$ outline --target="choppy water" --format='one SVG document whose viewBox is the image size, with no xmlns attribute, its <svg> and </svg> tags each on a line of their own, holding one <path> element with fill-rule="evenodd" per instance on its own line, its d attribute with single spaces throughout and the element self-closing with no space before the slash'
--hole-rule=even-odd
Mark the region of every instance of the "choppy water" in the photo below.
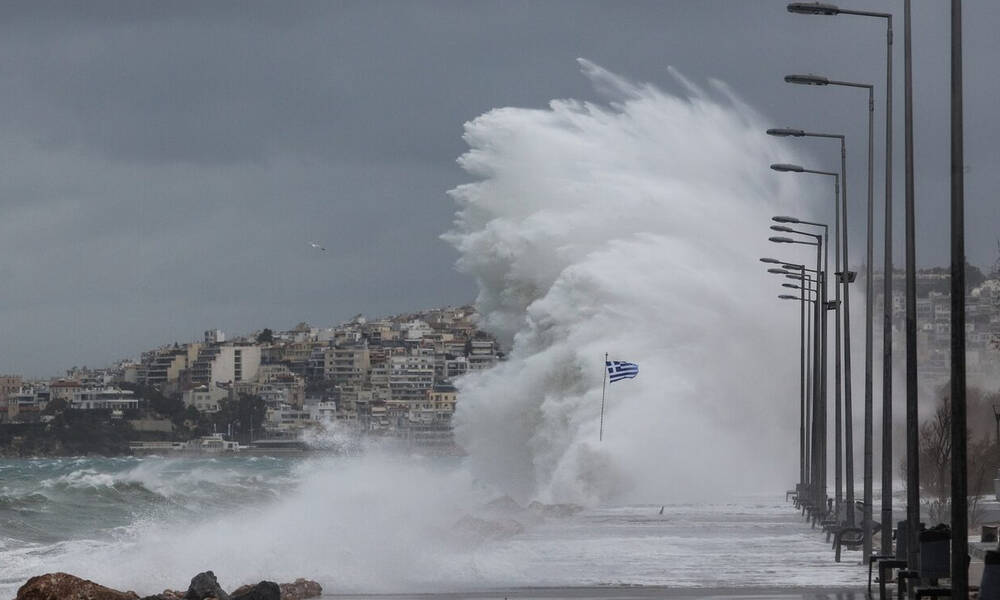
<svg viewBox="0 0 1000 600">
<path fill-rule="evenodd" d="M 17 587 L 32 575 L 61 569 L 113 586 L 147 594 L 184 586 L 195 572 L 212 568 L 226 588 L 262 578 L 289 580 L 301 576 L 319 580 L 330 593 L 480 590 L 511 587 L 639 585 L 687 588 L 861 587 L 864 572 L 853 552 L 838 566 L 820 535 L 809 528 L 782 498 L 752 498 L 726 504 L 667 504 L 660 516 L 659 505 L 605 506 L 564 512 L 486 507 L 491 494 L 469 479 L 460 463 L 407 457 L 275 459 L 265 458 L 153 458 L 0 460 L 0 598 L 14 597 Z"/>
</svg>

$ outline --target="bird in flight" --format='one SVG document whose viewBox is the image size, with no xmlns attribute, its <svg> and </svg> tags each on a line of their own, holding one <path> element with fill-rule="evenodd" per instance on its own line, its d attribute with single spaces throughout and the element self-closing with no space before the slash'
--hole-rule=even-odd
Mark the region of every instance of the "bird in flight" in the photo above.
<svg viewBox="0 0 1000 600">
<path fill-rule="evenodd" d="M 324 252 L 326 251 L 326 248 L 315 242 L 311 242 L 310 245 L 312 247 Z"/>
</svg>

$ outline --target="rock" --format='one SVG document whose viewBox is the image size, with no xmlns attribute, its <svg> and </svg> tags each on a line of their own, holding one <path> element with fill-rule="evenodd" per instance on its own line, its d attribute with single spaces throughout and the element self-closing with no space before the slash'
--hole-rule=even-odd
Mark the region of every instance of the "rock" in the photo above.
<svg viewBox="0 0 1000 600">
<path fill-rule="evenodd" d="M 31 578 L 18 590 L 16 600 L 138 600 L 139 596 L 131 591 L 123 592 L 102 586 L 94 582 L 65 573 L 60 572 L 47 574 Z"/>
<path fill-rule="evenodd" d="M 220 586 L 213 572 L 211 571 L 206 571 L 195 576 L 192 580 L 183 600 L 204 600 L 208 598 L 214 598 L 218 600 L 230 600 L 229 596 Z"/>
<path fill-rule="evenodd" d="M 253 586 L 243 586 L 229 598 L 232 600 L 282 600 L 282 595 L 281 590 L 278 584 L 270 581 L 262 581 Z M 244 591 L 244 588 L 249 588 Z"/>
<path fill-rule="evenodd" d="M 286 583 L 280 584 L 281 596 L 281 600 L 304 600 L 310 598 L 318 597 L 322 595 L 322 587 L 317 582 L 301 578 L 297 578 L 293 583 Z"/>
<path fill-rule="evenodd" d="M 279 584 L 280 594 L 281 600 L 304 600 L 310 598 L 318 597 L 322 595 L 322 587 L 317 582 L 301 578 L 297 578 L 293 583 L 285 583 Z M 243 600 L 245 594 L 251 590 L 256 586 L 248 585 L 243 585 L 230 593 L 230 600 Z"/>
</svg>

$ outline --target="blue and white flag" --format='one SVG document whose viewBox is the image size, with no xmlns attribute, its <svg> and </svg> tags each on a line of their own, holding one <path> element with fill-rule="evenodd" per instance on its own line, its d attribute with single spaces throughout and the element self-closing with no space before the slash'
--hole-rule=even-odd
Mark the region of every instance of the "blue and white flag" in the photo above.
<svg viewBox="0 0 1000 600">
<path fill-rule="evenodd" d="M 637 364 L 623 361 L 606 361 L 606 366 L 611 383 L 627 378 L 634 378 L 638 374 L 639 368 Z"/>
</svg>

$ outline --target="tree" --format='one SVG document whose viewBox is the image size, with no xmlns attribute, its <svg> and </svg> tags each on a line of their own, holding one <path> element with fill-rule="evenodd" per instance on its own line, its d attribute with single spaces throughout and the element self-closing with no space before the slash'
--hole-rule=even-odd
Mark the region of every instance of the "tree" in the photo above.
<svg viewBox="0 0 1000 600">
<path fill-rule="evenodd" d="M 217 431 L 232 431 L 233 438 L 243 443 L 247 443 L 257 438 L 262 430 L 267 410 L 265 402 L 260 396 L 240 394 L 238 398 L 233 400 L 224 400 L 219 403 L 219 410 L 210 415 L 210 421 Z"/>
<path fill-rule="evenodd" d="M 274 342 L 273 331 L 269 328 L 264 328 L 256 337 L 256 342 L 262 344 L 266 343 L 269 344 Z"/>
<path fill-rule="evenodd" d="M 920 482 L 922 501 L 927 507 L 931 522 L 950 522 L 952 440 L 951 427 L 952 422 L 950 396 L 942 394 L 932 417 L 922 423 L 919 430 L 919 450 Z M 998 448 L 988 435 L 975 439 L 971 430 L 966 428 L 969 524 L 976 524 L 978 517 L 978 497 L 987 491 L 990 473 L 995 472 L 998 464 L 997 458 Z M 972 387 L 969 391 L 969 414 L 976 412 L 984 394 Z"/>
<path fill-rule="evenodd" d="M 69 405 L 65 399 L 61 398 L 57 398 L 48 402 L 43 412 L 46 415 L 55 415 L 60 413 L 69 408 Z"/>
<path fill-rule="evenodd" d="M 965 266 L 966 290 L 967 292 L 977 287 L 987 280 L 980 268 L 970 264 L 966 259 Z"/>
</svg>

